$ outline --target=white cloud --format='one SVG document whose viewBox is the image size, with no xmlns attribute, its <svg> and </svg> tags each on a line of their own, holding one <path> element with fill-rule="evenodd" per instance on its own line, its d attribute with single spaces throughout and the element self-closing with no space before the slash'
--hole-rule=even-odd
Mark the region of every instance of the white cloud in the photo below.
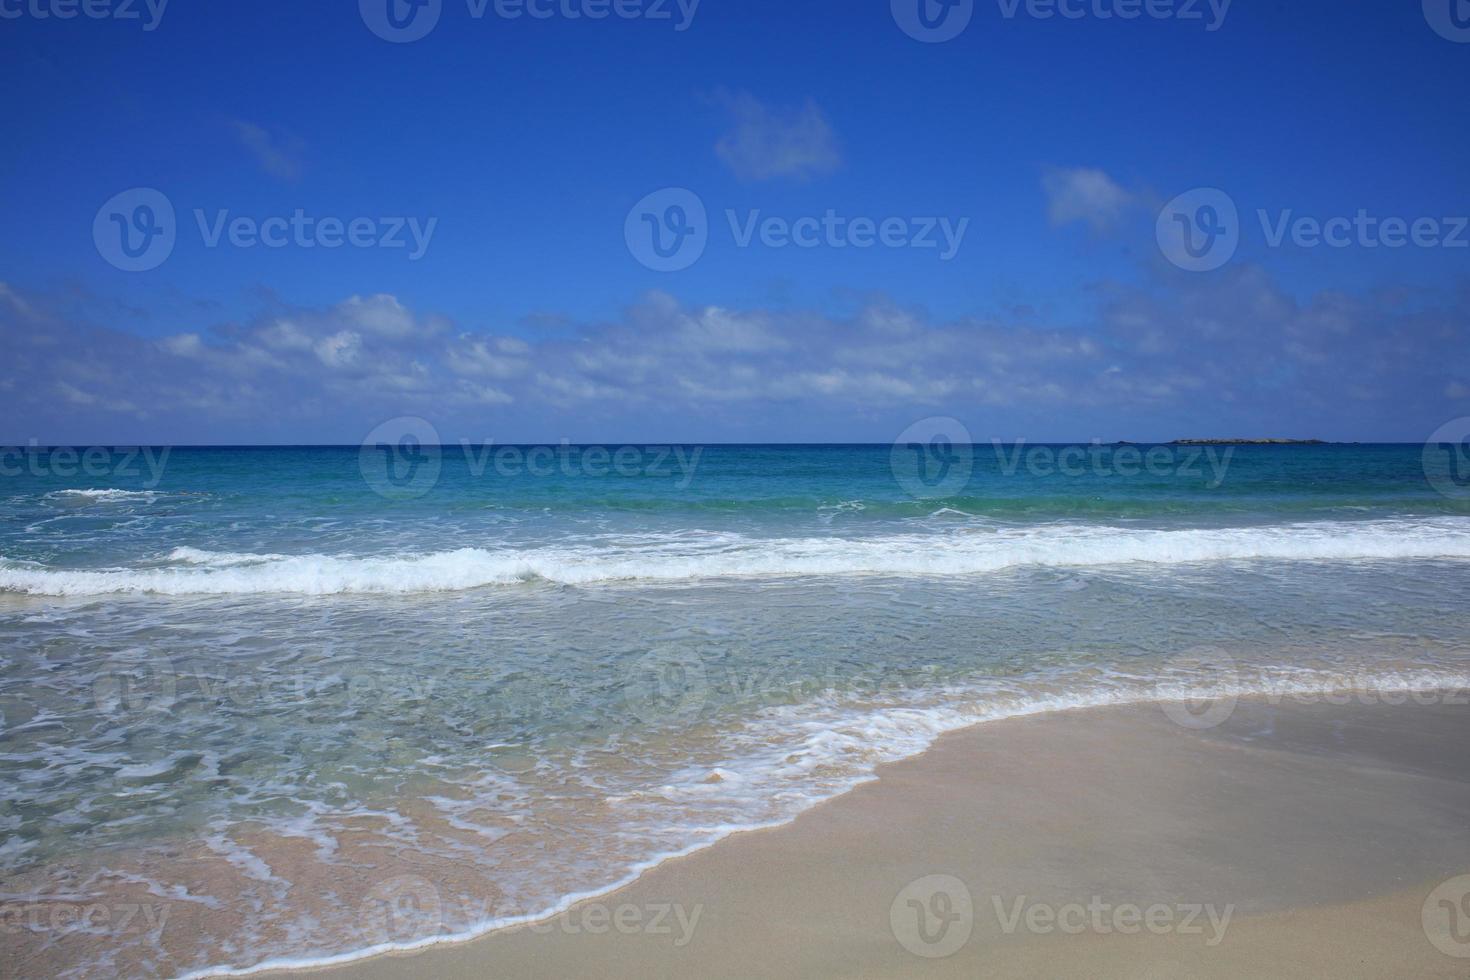
<svg viewBox="0 0 1470 980">
<path fill-rule="evenodd" d="M 293 351 L 309 350 L 313 345 L 313 339 L 307 331 L 289 319 L 281 319 L 267 325 L 256 333 L 256 338 L 266 346 L 278 350 Z"/>
<path fill-rule="evenodd" d="M 455 374 L 471 377 L 484 377 L 500 380 L 507 380 L 523 376 L 528 368 L 528 362 L 521 356 L 530 352 L 529 346 L 515 338 L 489 338 L 477 339 L 471 335 L 463 334 L 447 349 L 446 360 L 449 369 Z"/>
<path fill-rule="evenodd" d="M 803 179 L 836 171 L 842 161 L 835 133 L 816 103 L 811 100 L 796 108 L 776 108 L 765 105 L 746 92 L 720 96 L 732 116 L 732 128 L 716 144 L 716 154 L 741 180 L 756 181 L 782 177 Z"/>
<path fill-rule="evenodd" d="M 1048 168 L 1043 175 L 1042 184 L 1048 200 L 1048 215 L 1052 224 L 1059 226 L 1079 221 L 1086 222 L 1094 232 L 1101 233 L 1110 229 L 1135 199 L 1103 171 L 1091 168 Z"/>
<path fill-rule="evenodd" d="M 718 307 L 708 307 L 701 311 L 691 313 L 677 312 L 675 321 L 679 342 L 686 347 L 699 350 L 756 352 L 784 350 L 790 347 L 790 343 L 771 325 L 769 317 L 763 313 L 745 314 L 733 313 Z"/>
<path fill-rule="evenodd" d="M 0 409 L 24 437 L 69 414 L 88 426 L 115 415 L 186 420 L 205 442 L 233 424 L 250 439 L 265 438 L 261 426 L 279 423 L 287 436 L 308 437 L 325 413 L 347 420 L 346 435 L 397 415 L 469 420 L 467 429 L 554 426 L 552 433 L 591 423 L 623 437 L 650 424 L 688 424 L 687 432 L 768 438 L 818 420 L 932 414 L 991 419 L 1043 412 L 1044 418 L 1093 419 L 1103 410 L 1146 418 L 1200 411 L 1202 423 L 1222 423 L 1221 407 L 1235 406 L 1265 432 L 1284 418 L 1309 428 L 1340 424 L 1345 412 L 1374 425 L 1392 410 L 1402 417 L 1443 417 L 1470 389 L 1438 351 L 1461 348 L 1470 336 L 1468 307 L 1415 304 L 1410 314 L 1369 294 L 1324 293 L 1299 301 L 1257 267 L 1241 266 L 1213 278 L 1100 285 L 1097 315 L 1072 328 L 1047 327 L 1034 317 L 942 319 L 878 298 L 841 317 L 812 311 L 685 305 L 665 293 L 649 293 L 612 323 L 563 324 L 556 332 L 524 336 L 447 330 L 443 319 L 416 313 L 392 296 L 355 297 L 325 308 L 276 309 L 254 321 L 201 328 L 153 340 L 55 317 L 42 299 L 13 294 L 0 303 L 0 331 L 7 339 L 6 379 L 31 379 L 0 390 Z M 20 316 L 22 305 L 46 320 L 45 331 Z"/>
<path fill-rule="evenodd" d="M 159 346 L 170 353 L 182 357 L 192 357 L 203 353 L 204 349 L 202 338 L 196 333 L 186 333 L 163 338 L 159 342 Z"/>
<path fill-rule="evenodd" d="M 396 338 L 405 338 L 421 332 L 438 332 L 438 326 L 432 322 L 420 323 L 396 297 L 386 294 L 376 294 L 366 297 L 355 295 L 337 305 L 332 311 L 332 315 L 351 323 L 365 332 L 383 337 Z"/>
<path fill-rule="evenodd" d="M 235 120 L 232 124 L 236 137 L 255 157 L 262 169 L 269 174 L 288 181 L 297 181 L 302 174 L 303 166 L 300 158 L 304 148 L 304 142 L 298 139 L 275 135 L 259 125 L 241 120 Z"/>
<path fill-rule="evenodd" d="M 325 366 L 333 368 L 343 368 L 355 366 L 362 352 L 362 337 L 354 331 L 344 330 L 316 342 L 314 349 L 318 358 Z"/>
<path fill-rule="evenodd" d="M 0 297 L 18 314 L 27 319 L 37 319 L 37 314 L 29 304 L 5 282 L 0 281 Z"/>
<path fill-rule="evenodd" d="M 485 405 L 508 405 L 515 401 L 513 396 L 499 389 L 484 385 L 467 382 L 462 382 L 459 389 L 473 402 Z"/>
<path fill-rule="evenodd" d="M 66 381 L 58 381 L 55 389 L 70 404 L 87 407 L 99 407 L 111 413 L 143 416 L 144 415 L 134 403 L 123 398 L 101 397 L 89 391 L 84 390 Z"/>
<path fill-rule="evenodd" d="M 66 381 L 59 381 L 56 385 L 57 390 L 62 397 L 73 404 L 90 405 L 96 402 L 95 396 L 83 391 Z"/>
</svg>

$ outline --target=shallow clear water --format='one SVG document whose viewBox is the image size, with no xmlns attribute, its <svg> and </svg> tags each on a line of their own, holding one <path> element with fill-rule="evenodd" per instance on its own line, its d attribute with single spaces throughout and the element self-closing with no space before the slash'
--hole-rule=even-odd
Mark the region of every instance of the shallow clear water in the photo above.
<svg viewBox="0 0 1470 980">
<path fill-rule="evenodd" d="M 1470 571 L 1470 498 L 1451 464 L 1418 447 L 1040 447 L 978 447 L 962 458 L 950 447 L 878 446 L 505 449 L 499 460 L 478 450 L 171 449 L 74 473 L 43 451 L 9 457 L 0 484 L 0 839 L 3 903 L 142 904 L 167 910 L 164 923 L 20 930 L 21 973 L 172 975 L 277 960 L 306 961 L 482 930 L 617 883 L 660 857 L 706 844 L 735 829 L 782 821 L 966 723 L 1054 707 L 1242 691 L 1411 690 L 1470 686 L 1461 612 Z"/>
</svg>

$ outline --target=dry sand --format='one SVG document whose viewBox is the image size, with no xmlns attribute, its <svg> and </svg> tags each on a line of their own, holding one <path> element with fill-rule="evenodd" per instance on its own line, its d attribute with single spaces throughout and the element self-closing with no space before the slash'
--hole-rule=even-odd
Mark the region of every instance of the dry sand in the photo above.
<svg viewBox="0 0 1470 980">
<path fill-rule="evenodd" d="M 883 768 L 880 778 L 777 829 L 737 835 L 697 854 L 667 862 L 624 889 L 578 907 L 542 925 L 502 931 L 465 943 L 362 961 L 311 975 L 508 978 L 787 977 L 1470 977 L 1470 878 L 1435 888 L 1470 871 L 1470 707 L 1460 703 L 1388 705 L 1242 702 L 1222 726 L 1199 731 L 1172 721 L 1158 705 L 1085 710 L 995 722 L 949 736 L 921 757 Z"/>
</svg>

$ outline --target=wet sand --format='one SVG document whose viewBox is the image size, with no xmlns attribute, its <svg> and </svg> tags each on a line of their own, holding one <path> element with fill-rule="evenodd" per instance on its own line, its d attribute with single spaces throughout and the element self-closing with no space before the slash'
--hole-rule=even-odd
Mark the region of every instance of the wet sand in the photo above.
<svg viewBox="0 0 1470 980">
<path fill-rule="evenodd" d="M 922 756 L 883 768 L 879 778 L 776 829 L 736 835 L 704 851 L 664 863 L 621 890 L 580 905 L 548 922 L 498 932 L 476 940 L 311 971 L 309 976 L 395 977 L 1026 977 L 1039 975 L 1109 977 L 1467 977 L 1470 968 L 1470 876 L 1470 829 L 1470 705 L 1457 693 L 1386 705 L 1375 695 L 1356 695 L 1349 704 L 1243 701 L 1215 728 L 1155 705 L 1093 709 L 1000 721 L 952 734 Z"/>
</svg>

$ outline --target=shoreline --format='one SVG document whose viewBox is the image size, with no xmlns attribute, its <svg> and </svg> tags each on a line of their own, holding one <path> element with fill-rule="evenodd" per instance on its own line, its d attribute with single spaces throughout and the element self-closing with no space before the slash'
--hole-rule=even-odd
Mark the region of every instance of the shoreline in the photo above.
<svg viewBox="0 0 1470 980">
<path fill-rule="evenodd" d="M 554 910 L 495 924 L 462 937 L 437 937 L 399 946 L 339 954 L 328 961 L 264 963 L 238 971 L 205 970 L 188 976 L 263 975 L 315 975 L 350 969 L 356 975 L 393 976 L 395 961 L 418 957 L 432 957 L 435 963 L 414 964 L 457 975 L 495 964 L 491 946 L 541 945 L 543 953 L 576 944 L 561 933 L 565 922 L 605 899 L 640 894 L 670 878 L 683 878 L 690 867 L 697 878 L 703 865 L 729 864 L 728 855 L 760 847 L 751 841 L 803 835 L 800 827 L 827 822 L 830 812 L 864 808 L 872 795 L 887 796 L 895 779 L 932 769 L 936 761 L 955 751 L 952 745 L 1009 735 L 1007 731 L 1038 726 L 1043 730 L 1099 723 L 1105 728 L 1117 726 L 1119 717 L 1138 724 L 1141 715 L 1166 717 L 1165 707 L 1178 701 L 1157 698 L 1109 704 L 1054 707 L 977 722 L 937 734 L 925 750 L 878 766 L 875 774 L 783 821 L 765 827 L 742 828 L 678 854 L 660 857 L 621 882 L 563 899 Z M 1299 703 L 1306 698 L 1332 699 L 1339 691 L 1240 694 L 1236 713 L 1245 718 L 1265 713 L 1287 718 L 1317 714 L 1342 715 L 1332 725 L 1348 724 L 1352 718 L 1377 713 L 1406 718 L 1421 710 L 1439 715 L 1440 725 L 1470 719 L 1461 690 L 1443 687 L 1377 691 L 1372 694 L 1431 700 L 1426 704 L 1351 704 L 1310 704 Z M 1207 745 L 1241 724 L 1233 716 L 1215 727 L 1193 729 L 1187 715 L 1183 725 L 1169 720 L 1164 730 Z M 1305 905 L 1287 903 L 1273 910 L 1275 914 L 1309 918 L 1337 905 L 1310 902 Z M 1386 893 L 1381 882 L 1362 896 L 1366 902 L 1384 901 Z M 1434 695 L 1453 694 L 1458 699 L 1452 704 L 1433 703 Z M 1159 736 L 1156 719 L 1151 737 Z M 1470 870 L 1468 861 L 1456 874 Z M 641 968 L 658 970 L 645 962 Z"/>
<path fill-rule="evenodd" d="M 161 975 L 180 977 L 271 975 L 360 967 L 376 959 L 457 949 L 559 919 L 570 908 L 606 899 L 667 868 L 737 841 L 785 831 L 795 823 L 881 781 L 891 767 L 918 763 L 949 738 L 1027 719 L 1063 719 L 1096 711 L 1180 704 L 1183 698 L 1213 698 L 1199 709 L 1233 705 L 1240 699 L 1413 703 L 1449 696 L 1470 705 L 1470 680 L 1458 647 L 1433 670 L 1409 657 L 1355 668 L 1278 652 L 1295 667 L 1249 667 L 1244 660 L 1187 658 L 1152 676 L 1084 670 L 997 688 L 957 688 L 923 703 L 868 705 L 855 713 L 836 708 L 769 719 L 814 734 L 786 740 L 775 754 L 713 757 L 649 790 L 621 819 L 638 839 L 664 828 L 663 846 L 603 864 L 607 874 L 555 877 L 560 851 L 537 849 L 536 841 L 557 839 L 532 827 L 501 845 L 471 836 L 414 796 L 403 797 L 396 811 L 428 837 L 398 835 L 371 813 L 324 836 L 260 826 L 208 839 L 161 840 L 140 850 L 114 852 L 105 860 L 39 866 L 30 880 L 12 880 L 14 897 L 28 902 L 67 901 L 48 884 L 124 910 L 144 907 L 168 918 L 168 931 L 145 936 L 157 958 L 133 960 Z M 708 784 L 734 779 L 731 790 L 707 788 L 721 797 L 744 798 L 750 777 L 773 793 L 769 806 L 732 821 L 673 820 L 673 806 Z M 37 969 L 59 969 L 85 951 L 86 935 L 55 942 L 19 944 L 16 953 Z M 812 771 L 789 787 L 801 791 L 787 798 L 766 771 L 771 765 Z M 427 907 L 429 918 L 398 917 L 402 903 Z M 639 812 L 652 826 L 626 822 Z M 831 752 L 819 742 L 834 739 L 840 746 Z M 515 889 L 528 879 L 535 894 Z M 276 906 L 263 917 L 260 900 Z M 836 764 L 841 778 L 819 767 Z M 276 932 L 254 931 L 259 922 Z M 542 885 L 524 877 L 529 868 Z"/>
</svg>

